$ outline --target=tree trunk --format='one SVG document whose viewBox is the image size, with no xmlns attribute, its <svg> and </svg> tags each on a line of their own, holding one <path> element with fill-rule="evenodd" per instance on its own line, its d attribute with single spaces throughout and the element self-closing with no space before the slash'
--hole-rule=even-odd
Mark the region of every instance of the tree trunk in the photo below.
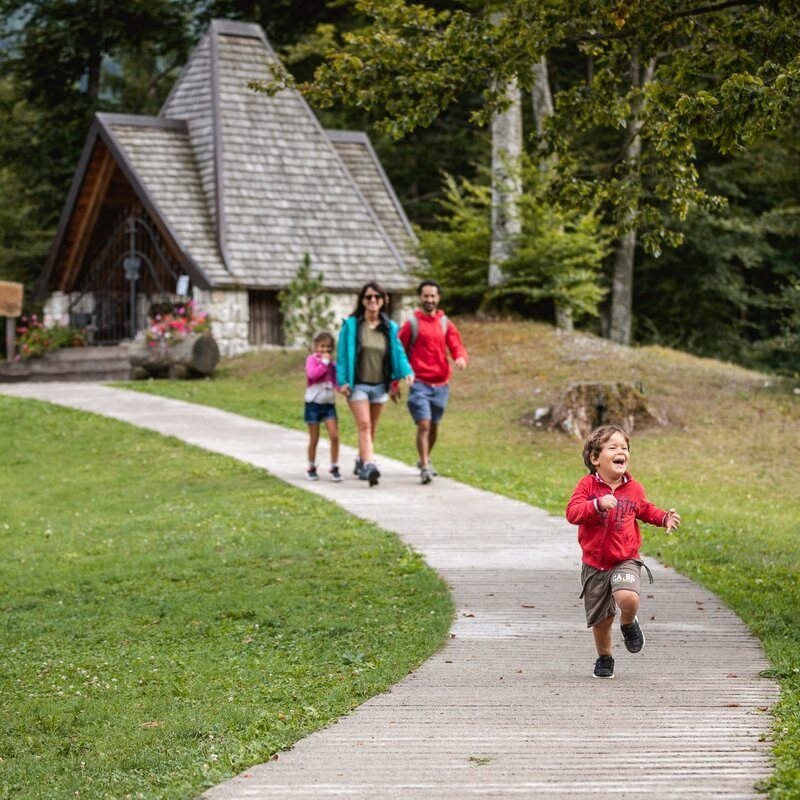
<svg viewBox="0 0 800 800">
<path fill-rule="evenodd" d="M 625 214 L 622 221 L 623 228 L 630 228 L 620 238 L 617 246 L 613 268 L 609 338 L 616 342 L 627 345 L 631 343 L 632 321 L 632 302 L 635 254 L 637 239 L 637 232 L 634 226 L 635 210 L 631 207 Z M 640 119 L 643 103 L 642 92 L 638 92 L 631 109 L 631 114 L 626 131 L 627 141 L 624 150 L 624 160 L 633 165 L 632 174 L 638 178 L 638 160 L 641 154 Z M 653 58 L 642 71 L 639 65 L 638 52 L 634 51 L 631 61 L 631 85 L 634 90 L 640 90 L 652 80 L 656 62 Z"/>
<path fill-rule="evenodd" d="M 514 241 L 521 231 L 521 225 L 517 204 L 522 191 L 519 167 L 523 146 L 522 109 L 520 88 L 514 79 L 505 89 L 506 96 L 511 100 L 511 106 L 503 113 L 496 114 L 492 123 L 492 191 L 490 259 L 488 281 L 490 287 L 500 286 L 506 279 L 501 265 L 513 255 Z"/>
<path fill-rule="evenodd" d="M 554 115 L 554 106 L 549 81 L 549 73 L 546 58 L 542 57 L 532 68 L 534 80 L 532 92 L 532 101 L 536 130 L 539 135 L 543 134 L 545 121 Z M 545 160 L 541 166 L 548 166 Z"/>
<path fill-rule="evenodd" d="M 534 80 L 532 92 L 532 102 L 536 131 L 541 136 L 544 130 L 546 120 L 554 115 L 554 105 L 549 82 L 547 59 L 543 56 L 532 68 Z M 556 327 L 570 331 L 574 329 L 574 323 L 571 308 L 556 300 L 555 305 L 555 319 Z M 554 166 L 552 158 L 540 158 L 539 165 L 540 172 L 546 173 Z"/>
<path fill-rule="evenodd" d="M 90 46 L 89 60 L 87 67 L 87 93 L 91 101 L 92 110 L 96 108 L 99 94 L 100 78 L 103 54 L 101 41 L 95 39 Z M 104 15 L 104 0 L 97 0 L 96 14 L 99 21 L 101 31 Z"/>
<path fill-rule="evenodd" d="M 611 423 L 620 425 L 629 433 L 657 425 L 666 425 L 669 421 L 664 413 L 652 408 L 645 399 L 643 385 L 624 381 L 610 382 L 589 381 L 570 383 L 563 392 L 558 402 L 554 406 L 540 409 L 530 415 L 526 415 L 522 420 L 550 430 L 560 430 L 582 440 L 597 426 Z"/>
</svg>

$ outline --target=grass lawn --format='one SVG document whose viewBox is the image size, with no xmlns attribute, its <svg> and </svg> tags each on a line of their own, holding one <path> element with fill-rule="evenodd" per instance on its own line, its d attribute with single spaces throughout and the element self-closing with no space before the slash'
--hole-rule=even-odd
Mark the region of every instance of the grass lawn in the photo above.
<svg viewBox="0 0 800 800">
<path fill-rule="evenodd" d="M 324 500 L 295 489 L 251 467 L 115 421 L 39 403 L 0 397 L 0 428 L 3 432 L 0 586 L 3 623 L 0 640 L 0 798 L 188 798 L 288 746 L 391 685 L 432 654 L 443 642 L 454 614 L 448 593 L 439 578 L 394 536 L 357 519 Z"/>
<path fill-rule="evenodd" d="M 552 404 L 570 380 L 634 380 L 643 382 L 650 403 L 669 417 L 669 425 L 633 434 L 631 472 L 645 484 L 650 499 L 663 507 L 676 506 L 684 518 L 680 534 L 667 538 L 661 530 L 644 526 L 645 550 L 715 592 L 744 619 L 761 641 L 782 688 L 782 700 L 774 710 L 776 771 L 768 789 L 775 800 L 800 798 L 800 496 L 796 483 L 795 446 L 800 440 L 800 400 L 788 383 L 733 366 L 660 348 L 627 348 L 580 333 L 564 333 L 536 323 L 458 320 L 471 357 L 469 370 L 454 376 L 451 401 L 433 459 L 440 473 L 562 514 L 570 492 L 584 471 L 580 455 L 581 444 L 559 432 L 545 432 L 522 421 L 537 407 Z M 269 351 L 227 361 L 214 380 L 191 382 L 153 382 L 138 384 L 134 388 L 218 407 L 302 430 L 303 352 Z M 381 420 L 378 451 L 413 464 L 416 459 L 412 424 L 404 407 L 389 407 Z M 343 441 L 356 444 L 352 419 L 340 401 Z M 304 469 L 304 453 L 298 453 L 298 473 Z"/>
</svg>

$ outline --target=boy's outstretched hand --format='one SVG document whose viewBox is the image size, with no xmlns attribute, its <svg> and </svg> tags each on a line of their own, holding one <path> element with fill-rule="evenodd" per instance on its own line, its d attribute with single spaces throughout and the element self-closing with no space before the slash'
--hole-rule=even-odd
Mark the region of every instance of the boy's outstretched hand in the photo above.
<svg viewBox="0 0 800 800">
<path fill-rule="evenodd" d="M 679 527 L 681 520 L 680 516 L 674 508 L 670 508 L 666 518 L 666 533 L 669 534 Z"/>
</svg>

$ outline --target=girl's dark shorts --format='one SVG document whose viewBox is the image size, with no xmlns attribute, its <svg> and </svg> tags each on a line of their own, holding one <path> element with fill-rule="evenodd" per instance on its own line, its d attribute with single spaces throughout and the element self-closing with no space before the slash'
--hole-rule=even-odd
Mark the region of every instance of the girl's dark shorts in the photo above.
<svg viewBox="0 0 800 800">
<path fill-rule="evenodd" d="M 325 403 L 305 402 L 304 420 L 306 424 L 319 424 L 328 419 L 337 419 L 336 408 L 334 403 Z"/>
<path fill-rule="evenodd" d="M 583 589 L 581 596 L 584 600 L 587 623 L 587 627 L 591 627 L 611 616 L 615 616 L 617 607 L 613 597 L 614 592 L 622 589 L 640 593 L 641 565 L 638 561 L 629 560 L 620 563 L 610 570 L 603 571 L 583 563 L 582 567 L 581 578 Z"/>
</svg>

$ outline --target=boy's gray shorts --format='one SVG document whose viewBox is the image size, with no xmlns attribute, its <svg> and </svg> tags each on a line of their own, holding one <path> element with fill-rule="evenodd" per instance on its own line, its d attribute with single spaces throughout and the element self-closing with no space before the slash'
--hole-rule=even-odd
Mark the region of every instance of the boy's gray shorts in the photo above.
<svg viewBox="0 0 800 800">
<path fill-rule="evenodd" d="M 628 560 L 620 563 L 610 570 L 600 570 L 583 563 L 581 572 L 582 590 L 581 596 L 584 600 L 587 623 L 587 627 L 591 627 L 610 616 L 615 616 L 617 607 L 613 597 L 614 592 L 622 589 L 640 593 L 641 571 L 643 565 L 650 575 L 649 569 L 642 562 L 634 560 Z"/>
</svg>

